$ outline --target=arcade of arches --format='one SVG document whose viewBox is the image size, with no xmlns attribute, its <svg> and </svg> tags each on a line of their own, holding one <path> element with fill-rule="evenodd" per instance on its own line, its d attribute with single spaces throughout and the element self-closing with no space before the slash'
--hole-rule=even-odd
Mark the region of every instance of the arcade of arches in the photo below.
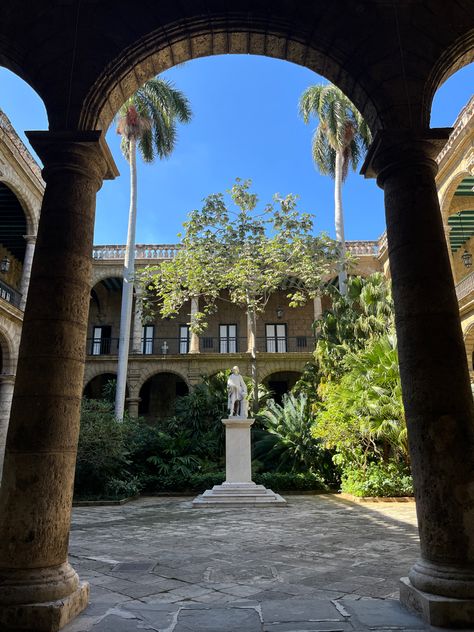
<svg viewBox="0 0 474 632">
<path fill-rule="evenodd" d="M 376 177 L 385 194 L 388 251 L 394 296 L 402 383 L 415 485 L 421 553 L 402 586 L 401 601 L 418 607 L 430 620 L 433 601 L 445 613 L 445 624 L 474 623 L 474 515 L 472 508 L 474 431 L 472 395 L 457 301 L 436 186 L 437 157 L 447 142 L 451 130 L 429 128 L 431 102 L 436 89 L 451 74 L 474 59 L 474 5 L 471 0 L 430 0 L 391 2 L 385 0 L 288 2 L 263 1 L 253 4 L 242 0 L 187 3 L 137 1 L 132 12 L 124 0 L 109 3 L 53 0 L 28 3 L 4 0 L 0 8 L 0 64 L 17 73 L 39 93 L 47 110 L 50 130 L 30 132 L 28 137 L 43 162 L 44 192 L 16 375 L 0 494 L 0 626 L 9 629 L 56 630 L 87 605 L 88 586 L 80 581 L 67 559 L 68 539 L 89 304 L 95 196 L 104 179 L 118 175 L 103 135 L 119 106 L 148 78 L 178 63 L 204 55 L 247 53 L 271 56 L 307 66 L 339 86 L 357 106 L 375 135 L 362 171 L 366 177 Z M 452 197 L 473 168 L 470 161 L 446 194 Z M 19 202 L 26 202 L 36 199 L 31 190 Z"/>
</svg>

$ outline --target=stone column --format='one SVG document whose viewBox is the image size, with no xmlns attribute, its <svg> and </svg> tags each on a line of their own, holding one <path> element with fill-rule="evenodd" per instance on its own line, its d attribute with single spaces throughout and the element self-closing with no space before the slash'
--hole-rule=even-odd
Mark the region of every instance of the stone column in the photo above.
<svg viewBox="0 0 474 632">
<path fill-rule="evenodd" d="M 141 295 L 141 289 L 136 287 L 135 288 L 135 295 L 134 314 L 132 336 L 132 353 L 137 354 L 142 354 L 143 352 L 142 340 L 143 334 L 143 328 L 141 310 L 139 306 L 139 303 Z"/>
<path fill-rule="evenodd" d="M 88 601 L 88 584 L 82 584 L 67 559 L 73 484 L 79 425 L 91 276 L 95 197 L 104 176 L 115 176 L 116 168 L 100 131 L 77 132 L 28 132 L 28 138 L 44 163 L 43 177 L 46 182 L 22 335 L 5 455 L 3 478 L 0 495 L 0 629 L 43 631 L 58 630 L 86 606 Z"/>
<path fill-rule="evenodd" d="M 139 404 L 141 400 L 142 399 L 138 397 L 136 398 L 127 398 L 128 412 L 131 418 L 138 418 L 139 414 Z"/>
<path fill-rule="evenodd" d="M 199 346 L 199 337 L 196 333 L 190 332 L 190 340 L 189 353 L 192 354 L 200 353 Z M 199 310 L 199 298 L 195 297 L 191 299 L 191 315 L 190 313 L 191 323 L 194 322 L 196 314 Z"/>
<path fill-rule="evenodd" d="M 27 242 L 25 256 L 23 266 L 21 284 L 21 293 L 22 295 L 20 305 L 20 309 L 24 311 L 26 304 L 27 296 L 31 273 L 32 264 L 36 241 L 36 235 L 25 235 L 24 238 Z"/>
<path fill-rule="evenodd" d="M 401 601 L 420 611 L 434 626 L 474 622 L 474 410 L 458 307 L 435 183 L 436 165 L 435 158 L 446 141 L 450 129 L 426 130 L 426 135 L 420 138 L 401 131 L 378 133 L 370 149 L 362 172 L 369 176 L 375 174 L 385 196 L 388 246 L 395 310 L 399 360 L 417 508 L 421 549 L 421 558 L 413 567 L 401 586 Z"/>
<path fill-rule="evenodd" d="M 314 320 L 318 320 L 322 315 L 322 301 L 320 296 L 316 296 L 313 301 L 314 311 Z"/>
</svg>

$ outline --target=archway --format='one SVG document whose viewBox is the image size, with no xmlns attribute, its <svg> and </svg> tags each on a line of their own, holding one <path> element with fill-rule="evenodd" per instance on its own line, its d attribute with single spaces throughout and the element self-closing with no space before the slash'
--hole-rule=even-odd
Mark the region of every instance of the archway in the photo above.
<svg viewBox="0 0 474 632">
<path fill-rule="evenodd" d="M 85 385 L 83 395 L 89 399 L 107 399 L 113 402 L 114 398 L 115 387 L 112 383 L 116 381 L 116 373 L 100 373 L 94 377 Z M 127 388 L 127 397 L 128 395 L 128 386 Z"/>
<path fill-rule="evenodd" d="M 279 404 L 281 404 L 284 395 L 289 393 L 301 376 L 301 372 L 291 371 L 277 371 L 267 376 L 262 383 L 271 391 L 273 399 Z"/>
<path fill-rule="evenodd" d="M 148 421 L 163 419 L 172 415 L 176 399 L 189 393 L 189 388 L 183 377 L 175 373 L 169 372 L 158 372 L 147 379 L 142 385 L 139 392 L 140 401 L 138 411 L 140 416 L 145 417 Z"/>
<path fill-rule="evenodd" d="M 339 85 L 358 107 L 374 130 L 388 132 L 377 137 L 364 173 L 378 176 L 386 191 L 390 251 L 398 318 L 403 388 L 410 406 L 407 416 L 416 456 L 424 557 L 429 561 L 412 570 L 411 577 L 420 590 L 443 587 L 439 594 L 465 598 L 473 597 L 472 554 L 466 503 L 472 483 L 465 452 L 472 444 L 472 403 L 467 399 L 465 367 L 457 368 L 462 343 L 448 264 L 436 249 L 441 233 L 435 219 L 439 209 L 434 197 L 433 149 L 447 139 L 445 131 L 428 132 L 430 98 L 437 85 L 452 71 L 473 58 L 473 8 L 467 3 L 344 3 L 343 11 L 336 3 L 260 3 L 252 9 L 247 2 L 222 3 L 156 3 L 146 11 L 133 11 L 119 3 L 115 12 L 103 3 L 66 3 L 61 12 L 62 20 L 54 19 L 55 4 L 15 9 L 13 1 L 6 0 L 2 9 L 11 14 L 0 31 L 0 61 L 33 78 L 48 102 L 51 130 L 86 130 L 63 144 L 61 161 L 47 153 L 59 143 L 53 132 L 35 138 L 51 166 L 45 210 L 64 205 L 62 215 L 43 213 L 45 248 L 35 259 L 35 268 L 49 272 L 36 278 L 36 304 L 32 302 L 31 313 L 45 305 L 40 317 L 26 321 L 23 347 L 36 350 L 20 362 L 17 389 L 23 405 L 12 419 L 19 429 L 26 415 L 29 421 L 28 448 L 36 436 L 43 440 L 35 453 L 35 480 L 48 485 L 49 504 L 34 526 L 26 523 L 13 534 L 17 514 L 31 506 L 38 488 L 8 489 L 2 497 L 3 525 L 13 540 L 0 547 L 2 567 L 10 570 L 12 553 L 18 568 L 30 570 L 28 589 L 33 584 L 32 569 L 39 574 L 44 569 L 66 567 L 68 515 L 59 526 L 57 516 L 67 511 L 64 489 L 72 487 L 66 477 L 74 460 L 74 451 L 54 452 L 58 436 L 73 441 L 74 424 L 64 417 L 68 402 L 79 392 L 82 367 L 77 358 L 63 353 L 47 339 L 58 340 L 64 327 L 69 308 L 87 282 L 87 266 L 67 267 L 72 246 L 79 262 L 85 259 L 92 240 L 90 218 L 101 175 L 97 136 L 89 131 L 105 128 L 123 101 L 147 78 L 180 61 L 218 52 L 260 53 L 307 65 Z M 451 438 L 457 445 L 440 459 L 433 426 L 448 417 L 460 432 Z M 47 593 L 49 600 L 77 595 L 69 611 L 77 611 L 87 600 L 86 588 L 78 595 L 76 575 L 69 583 L 58 581 L 58 589 Z M 40 383 L 49 368 L 48 379 L 59 387 L 59 392 L 39 400 Z M 70 334 L 71 349 L 81 349 L 85 315 Z M 12 481 L 24 452 L 19 448 L 11 453 Z M 37 544 L 53 540 L 58 543 L 54 559 Z M 463 580 L 455 582 L 443 575 L 446 561 Z M 37 577 L 34 597 L 44 597 L 43 584 Z M 52 433 L 40 433 L 47 412 Z M 70 170 L 72 153 L 81 163 L 81 169 Z M 51 477 L 53 454 L 62 465 Z M 58 64 L 56 60 L 65 58 L 73 50 L 73 63 Z M 47 305 L 60 278 L 62 291 Z M 30 42 L 45 41 L 32 56 Z M 430 585 L 430 559 L 438 572 Z M 439 342 L 442 353 L 430 351 L 432 341 Z M 436 270 L 436 284 L 431 282 L 428 265 Z M 36 372 L 38 384 L 28 385 L 28 377 Z M 444 313 L 435 310 L 441 293 Z M 459 470 L 446 467 L 451 456 Z M 43 32 L 51 17 L 50 38 Z M 33 531 L 38 537 L 30 544 L 27 535 Z M 415 258 L 413 242 L 424 256 Z M 61 249 L 55 241 L 55 234 L 61 234 Z M 86 213 L 86 222 L 79 223 L 80 212 Z M 456 502 L 452 497 L 452 488 L 458 491 Z M 468 586 L 462 595 L 455 588 Z"/>
</svg>

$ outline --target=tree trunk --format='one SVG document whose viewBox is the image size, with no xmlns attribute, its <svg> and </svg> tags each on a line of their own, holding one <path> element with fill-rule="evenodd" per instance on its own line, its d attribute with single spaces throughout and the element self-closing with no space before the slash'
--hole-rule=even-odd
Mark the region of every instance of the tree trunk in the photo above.
<svg viewBox="0 0 474 632">
<path fill-rule="evenodd" d="M 116 419 L 123 420 L 127 378 L 128 359 L 130 338 L 133 293 L 133 285 L 135 262 L 135 239 L 137 204 L 136 145 L 136 139 L 131 138 L 129 142 L 130 156 L 130 206 L 127 241 L 124 264 L 124 273 L 122 295 L 119 342 L 115 413 Z"/>
<path fill-rule="evenodd" d="M 342 202 L 342 178 L 344 158 L 342 151 L 337 151 L 335 163 L 335 188 L 334 192 L 335 206 L 335 221 L 336 241 L 338 242 L 339 250 L 338 272 L 339 282 L 339 290 L 342 295 L 346 295 L 347 287 L 347 273 L 345 269 L 345 260 L 346 250 L 344 232 L 344 222 Z"/>
</svg>

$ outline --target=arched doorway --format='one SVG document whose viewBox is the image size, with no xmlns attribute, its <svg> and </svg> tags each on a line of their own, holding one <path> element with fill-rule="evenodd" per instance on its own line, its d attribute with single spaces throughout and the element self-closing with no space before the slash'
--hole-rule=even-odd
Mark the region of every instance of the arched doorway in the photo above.
<svg viewBox="0 0 474 632">
<path fill-rule="evenodd" d="M 95 376 L 85 385 L 83 396 L 89 399 L 106 399 L 112 402 L 114 401 L 116 374 L 114 373 L 103 373 Z M 128 388 L 127 393 L 128 395 Z"/>
<path fill-rule="evenodd" d="M 294 371 L 278 371 L 267 376 L 263 382 L 272 393 L 272 398 L 279 404 L 281 404 L 284 395 L 289 393 L 301 376 L 301 373 Z"/>
<path fill-rule="evenodd" d="M 189 394 L 189 388 L 186 382 L 180 375 L 170 372 L 161 372 L 153 375 L 146 380 L 142 386 L 139 393 L 140 400 L 139 407 L 139 415 L 151 421 L 168 417 L 173 414 L 176 398 Z"/>
</svg>

